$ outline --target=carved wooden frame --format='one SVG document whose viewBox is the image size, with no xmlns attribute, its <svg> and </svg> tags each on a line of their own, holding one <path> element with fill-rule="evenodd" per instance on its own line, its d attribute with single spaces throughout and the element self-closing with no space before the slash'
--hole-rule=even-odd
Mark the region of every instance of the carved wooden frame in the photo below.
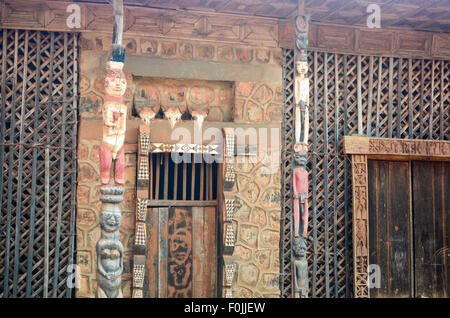
<svg viewBox="0 0 450 318">
<path fill-rule="evenodd" d="M 132 298 L 143 298 L 143 282 L 145 274 L 146 252 L 147 239 L 151 233 L 146 233 L 145 223 L 150 199 L 148 186 L 150 175 L 148 157 L 149 153 L 183 153 L 216 155 L 223 154 L 225 168 L 221 171 L 223 181 L 219 182 L 218 194 L 223 194 L 218 199 L 218 215 L 224 214 L 221 220 L 219 217 L 219 233 L 222 243 L 218 252 L 219 265 L 219 286 L 218 297 L 232 298 L 232 285 L 237 267 L 233 257 L 235 242 L 235 235 L 233 225 L 233 220 L 235 209 L 235 198 L 232 190 L 235 182 L 234 155 L 235 141 L 233 128 L 223 128 L 223 145 L 210 144 L 206 145 L 196 144 L 183 144 L 152 141 L 150 126 L 142 124 L 139 128 L 137 162 L 136 207 L 135 244 L 134 242 Z"/>
<path fill-rule="evenodd" d="M 409 159 L 421 160 L 450 161 L 450 141 L 419 140 L 403 139 L 379 138 L 356 136 L 344 136 L 344 153 L 351 155 L 352 175 L 353 215 L 353 240 L 354 272 L 354 297 L 359 298 L 366 298 L 370 297 L 370 293 L 367 283 L 368 274 L 367 271 L 369 260 L 369 234 L 368 211 L 368 178 L 367 159 L 374 159 L 402 160 Z"/>
</svg>

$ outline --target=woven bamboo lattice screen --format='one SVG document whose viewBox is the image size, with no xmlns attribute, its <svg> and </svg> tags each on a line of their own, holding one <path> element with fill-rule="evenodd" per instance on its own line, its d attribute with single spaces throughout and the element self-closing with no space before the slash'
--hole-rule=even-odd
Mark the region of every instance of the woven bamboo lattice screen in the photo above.
<svg viewBox="0 0 450 318">
<path fill-rule="evenodd" d="M 311 51 L 309 55 L 310 79 L 310 129 L 308 167 L 310 184 L 309 195 L 310 216 L 308 249 L 309 279 L 309 297 L 353 297 L 352 205 L 351 170 L 350 158 L 343 153 L 343 136 L 357 134 L 367 136 L 391 138 L 450 140 L 449 89 L 450 61 L 415 58 L 388 57 L 339 54 Z M 292 297 L 291 227 L 292 213 L 292 168 L 293 164 L 292 149 L 294 134 L 293 99 L 293 50 L 283 50 L 284 105 L 283 114 L 282 188 L 283 210 L 281 229 L 281 297 Z"/>
<path fill-rule="evenodd" d="M 1 100 L 0 187 L 0 297 L 71 297 L 71 290 L 66 283 L 68 275 L 68 266 L 74 262 L 76 165 L 77 105 L 77 68 L 76 64 L 77 38 L 75 34 L 2 29 L 0 33 Z"/>
</svg>

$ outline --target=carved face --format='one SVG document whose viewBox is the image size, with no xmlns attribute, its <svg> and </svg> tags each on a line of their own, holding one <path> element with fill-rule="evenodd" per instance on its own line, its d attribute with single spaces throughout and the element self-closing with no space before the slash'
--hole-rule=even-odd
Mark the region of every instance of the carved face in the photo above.
<svg viewBox="0 0 450 318">
<path fill-rule="evenodd" d="M 191 236 L 189 232 L 180 228 L 173 236 L 170 241 L 170 252 L 174 259 L 177 264 L 181 264 L 185 263 L 190 254 L 191 248 L 189 243 L 191 240 Z"/>
<path fill-rule="evenodd" d="M 120 213 L 117 213 L 108 211 L 106 212 L 101 212 L 100 219 L 100 224 L 103 230 L 107 232 L 113 232 L 119 229 L 121 223 L 122 217 Z"/>
<path fill-rule="evenodd" d="M 298 76 L 302 76 L 305 77 L 307 76 L 308 68 L 307 62 L 301 61 L 297 61 L 296 64 L 296 71 Z"/>
<path fill-rule="evenodd" d="M 301 237 L 297 237 L 294 239 L 294 243 L 293 250 L 296 257 L 302 257 L 306 255 L 306 242 L 305 238 Z"/>
<path fill-rule="evenodd" d="M 106 94 L 115 97 L 119 97 L 124 95 L 127 87 L 127 82 L 124 74 L 122 70 L 116 69 L 108 69 L 107 72 L 105 79 L 105 88 Z"/>
<path fill-rule="evenodd" d="M 299 153 L 295 153 L 294 158 L 296 165 L 301 166 L 306 166 L 306 160 L 307 162 L 306 155 L 306 154 Z"/>
</svg>

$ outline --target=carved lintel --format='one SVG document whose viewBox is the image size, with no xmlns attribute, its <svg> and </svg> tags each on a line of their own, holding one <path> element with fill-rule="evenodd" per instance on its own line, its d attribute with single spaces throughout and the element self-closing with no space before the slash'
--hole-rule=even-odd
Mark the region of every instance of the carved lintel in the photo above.
<svg viewBox="0 0 450 318">
<path fill-rule="evenodd" d="M 450 157 L 450 141 L 424 140 L 410 140 L 390 138 L 377 138 L 357 136 L 344 136 L 344 152 L 348 154 L 366 154 L 369 156 L 397 156 L 420 157 L 443 159 Z"/>
</svg>

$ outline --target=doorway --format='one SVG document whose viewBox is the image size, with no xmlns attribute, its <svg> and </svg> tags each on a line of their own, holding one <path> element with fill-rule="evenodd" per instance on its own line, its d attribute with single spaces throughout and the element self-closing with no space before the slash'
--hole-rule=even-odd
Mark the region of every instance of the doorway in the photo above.
<svg viewBox="0 0 450 318">
<path fill-rule="evenodd" d="M 218 262 L 218 211 L 217 207 L 218 197 L 218 166 L 216 162 L 208 163 L 203 160 L 203 156 L 194 154 L 184 154 L 183 161 L 175 160 L 171 153 L 151 153 L 149 162 L 151 183 L 149 189 L 150 197 L 146 222 L 146 231 L 149 235 L 149 240 L 146 256 L 146 278 L 144 282 L 144 296 L 154 298 L 214 298 L 218 296 L 218 282 L 217 278 Z"/>
<path fill-rule="evenodd" d="M 369 264 L 376 264 L 380 266 L 380 288 L 370 288 L 370 297 L 448 297 L 450 292 L 450 163 L 434 161 L 398 161 L 368 160 L 368 186 L 369 248 Z"/>
</svg>

